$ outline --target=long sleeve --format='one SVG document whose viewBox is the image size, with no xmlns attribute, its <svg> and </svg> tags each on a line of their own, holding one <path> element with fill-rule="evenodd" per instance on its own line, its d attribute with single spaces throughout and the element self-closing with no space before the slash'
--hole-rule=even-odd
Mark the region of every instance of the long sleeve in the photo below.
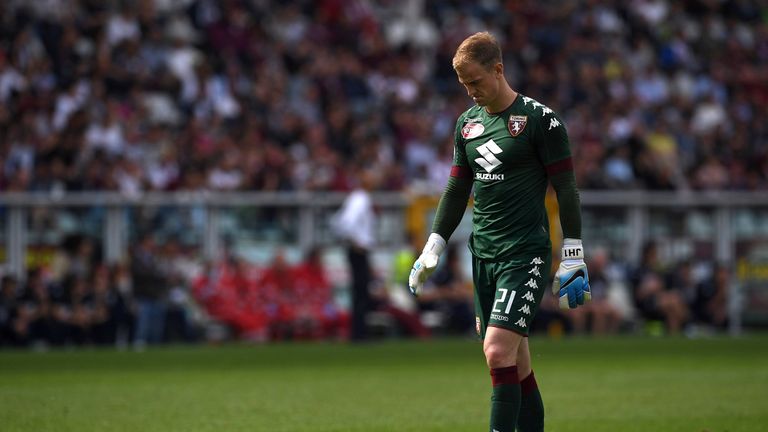
<svg viewBox="0 0 768 432">
<path fill-rule="evenodd" d="M 550 181 L 556 193 L 559 207 L 560 220 L 563 232 L 565 238 L 581 239 L 581 214 L 579 193 L 576 187 L 575 177 L 573 171 L 569 170 L 550 176 Z"/>
<path fill-rule="evenodd" d="M 439 202 L 432 228 L 432 232 L 439 234 L 443 239 L 448 240 L 460 222 L 464 214 L 471 191 L 472 185 L 472 179 L 468 177 L 451 176 Z"/>
</svg>

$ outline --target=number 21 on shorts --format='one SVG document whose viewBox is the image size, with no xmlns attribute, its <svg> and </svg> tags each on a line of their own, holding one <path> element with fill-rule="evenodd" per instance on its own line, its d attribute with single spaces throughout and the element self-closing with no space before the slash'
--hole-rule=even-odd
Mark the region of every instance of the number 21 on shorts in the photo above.
<svg viewBox="0 0 768 432">
<path fill-rule="evenodd" d="M 495 300 L 493 305 L 492 312 L 495 313 L 502 313 L 501 309 L 497 309 L 497 304 L 501 304 L 502 308 L 506 300 L 507 303 L 506 308 L 503 313 L 507 315 L 510 311 L 516 292 L 515 290 L 509 290 L 505 288 L 498 288 L 498 291 L 501 292 L 501 298 Z M 507 294 L 509 294 L 509 298 L 507 300 Z"/>
</svg>

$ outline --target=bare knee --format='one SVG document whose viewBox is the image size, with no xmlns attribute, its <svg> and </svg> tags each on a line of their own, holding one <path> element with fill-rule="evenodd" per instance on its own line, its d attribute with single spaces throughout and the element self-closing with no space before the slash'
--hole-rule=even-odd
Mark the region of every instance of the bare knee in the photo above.
<svg viewBox="0 0 768 432">
<path fill-rule="evenodd" d="M 491 369 L 506 367 L 516 365 L 517 348 L 499 343 L 489 343 L 484 346 L 484 352 L 488 366 Z"/>
<path fill-rule="evenodd" d="M 483 348 L 487 363 L 491 369 L 502 368 L 516 365 L 516 359 L 518 352 L 518 348 L 522 340 L 522 336 L 510 330 L 494 327 L 489 327 L 485 339 Z"/>
</svg>

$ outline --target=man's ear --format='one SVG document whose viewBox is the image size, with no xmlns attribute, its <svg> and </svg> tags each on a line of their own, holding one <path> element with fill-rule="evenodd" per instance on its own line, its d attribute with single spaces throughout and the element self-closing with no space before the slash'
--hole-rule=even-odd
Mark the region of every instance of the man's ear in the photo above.
<svg viewBox="0 0 768 432">
<path fill-rule="evenodd" d="M 504 68 L 502 63 L 501 62 L 494 64 L 494 71 L 497 75 L 498 76 L 503 77 L 504 75 Z"/>
</svg>

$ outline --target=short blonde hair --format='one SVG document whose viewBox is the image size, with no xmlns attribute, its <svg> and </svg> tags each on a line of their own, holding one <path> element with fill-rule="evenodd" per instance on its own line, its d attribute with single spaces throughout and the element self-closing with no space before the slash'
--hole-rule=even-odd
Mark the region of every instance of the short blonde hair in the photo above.
<svg viewBox="0 0 768 432">
<path fill-rule="evenodd" d="M 487 69 L 491 68 L 496 64 L 502 62 L 502 55 L 500 46 L 496 38 L 488 32 L 478 32 L 468 37 L 459 45 L 453 58 L 452 64 L 454 69 L 462 65 L 470 63 L 476 63 Z"/>
</svg>

